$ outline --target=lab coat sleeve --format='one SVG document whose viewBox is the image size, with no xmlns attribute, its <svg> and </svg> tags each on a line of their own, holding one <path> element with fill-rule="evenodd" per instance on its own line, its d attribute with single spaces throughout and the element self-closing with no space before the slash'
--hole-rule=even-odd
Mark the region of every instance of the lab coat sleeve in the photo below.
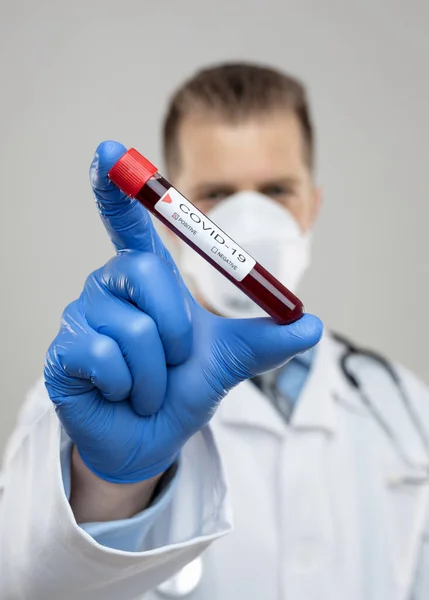
<svg viewBox="0 0 429 600">
<path fill-rule="evenodd" d="M 150 543 L 148 534 L 156 521 L 160 519 L 173 498 L 178 479 L 176 473 L 166 486 L 158 495 L 151 505 L 134 516 L 130 518 L 112 521 L 80 523 L 79 526 L 87 532 L 98 543 L 111 548 L 135 552 L 145 550 L 145 544 Z M 63 430 L 62 437 L 66 439 L 62 442 L 61 457 L 61 466 L 63 483 L 67 499 L 70 500 L 70 491 L 71 485 L 70 476 L 71 454 L 73 446 L 71 440 L 69 442 Z"/>
<path fill-rule="evenodd" d="M 77 525 L 64 491 L 60 460 L 62 438 L 60 425 L 42 382 L 32 392 L 23 410 L 7 448 L 0 483 L 0 598 L 7 600 L 77 600 L 125 600 L 138 598 L 170 577 L 202 552 L 210 543 L 231 530 L 231 518 L 223 470 L 210 428 L 206 428 L 190 439 L 183 449 L 181 457 L 181 467 L 172 500 L 158 516 L 144 540 L 144 551 L 132 552 L 117 550 L 98 544 L 90 535 Z"/>
</svg>

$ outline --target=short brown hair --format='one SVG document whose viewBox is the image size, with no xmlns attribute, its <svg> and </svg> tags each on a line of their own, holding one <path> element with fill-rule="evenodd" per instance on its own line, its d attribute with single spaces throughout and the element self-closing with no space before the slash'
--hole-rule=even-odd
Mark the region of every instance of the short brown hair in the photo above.
<svg viewBox="0 0 429 600">
<path fill-rule="evenodd" d="M 305 88 L 300 81 L 289 75 L 268 67 L 244 63 L 227 63 L 201 70 L 188 80 L 175 92 L 170 101 L 164 121 L 163 134 L 163 145 L 164 159 L 168 170 L 178 167 L 179 161 L 179 129 L 184 118 L 191 113 L 197 111 L 210 112 L 233 123 L 257 114 L 283 107 L 296 114 L 302 129 L 304 143 L 305 159 L 311 170 L 314 166 L 314 132 Z"/>
</svg>

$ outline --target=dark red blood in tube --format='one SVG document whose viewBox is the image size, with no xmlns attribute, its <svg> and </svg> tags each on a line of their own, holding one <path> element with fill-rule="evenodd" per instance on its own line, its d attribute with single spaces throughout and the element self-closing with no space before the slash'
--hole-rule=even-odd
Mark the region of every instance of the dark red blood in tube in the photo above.
<svg viewBox="0 0 429 600">
<path fill-rule="evenodd" d="M 171 184 L 160 175 L 156 167 L 134 149 L 129 149 L 115 164 L 109 172 L 109 179 L 125 193 L 138 201 L 215 268 L 237 286 L 273 318 L 278 324 L 289 324 L 299 319 L 304 311 L 302 302 L 265 269 L 251 257 L 222 230 L 203 214 L 188 200 L 179 194 Z M 217 249 L 218 241 L 223 240 L 224 255 L 219 252 L 225 262 L 219 264 L 213 259 L 210 251 L 205 251 L 197 245 L 200 239 L 205 239 L 207 244 L 208 236 L 212 236 L 209 241 Z M 254 266 L 239 281 L 233 274 L 235 269 L 239 270 L 246 263 Z M 167 208 L 169 204 L 179 206 L 184 212 L 175 212 L 173 207 L 169 220 L 158 210 Z M 199 233 L 194 243 L 188 236 L 190 232 Z"/>
</svg>

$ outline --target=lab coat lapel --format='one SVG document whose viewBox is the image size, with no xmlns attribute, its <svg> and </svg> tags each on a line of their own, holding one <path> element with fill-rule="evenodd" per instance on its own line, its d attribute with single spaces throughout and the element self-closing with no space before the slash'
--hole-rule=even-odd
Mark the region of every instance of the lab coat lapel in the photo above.
<svg viewBox="0 0 429 600">
<path fill-rule="evenodd" d="M 292 418 L 289 436 L 282 448 L 279 464 L 279 521 L 281 525 L 281 541 L 283 558 L 281 576 L 282 597 L 294 600 L 305 598 L 320 598 L 333 600 L 344 598 L 343 589 L 337 566 L 335 521 L 331 496 L 332 491 L 329 467 L 336 444 L 337 417 L 334 397 L 341 392 L 342 381 L 338 374 L 334 343 L 326 333 L 318 346 L 313 365 Z"/>
<path fill-rule="evenodd" d="M 335 345 L 329 334 L 325 333 L 323 337 L 317 346 L 314 360 L 291 420 L 291 427 L 296 430 L 321 430 L 331 434 L 335 432 L 337 427 L 337 420 L 335 406 L 335 398 L 344 392 L 343 387 L 343 379 L 339 375 L 338 363 Z"/>
<path fill-rule="evenodd" d="M 280 438 L 285 437 L 287 430 L 287 424 L 283 418 L 270 401 L 251 381 L 244 381 L 231 391 L 223 401 L 218 411 L 218 417 L 221 422 L 227 425 L 256 428 L 265 430 Z"/>
<path fill-rule="evenodd" d="M 314 360 L 292 418 L 291 425 L 294 429 L 319 429 L 331 433 L 335 431 L 336 423 L 334 398 L 341 383 L 333 356 L 333 341 L 326 333 L 318 345 Z M 283 417 L 261 391 L 251 382 L 245 381 L 231 391 L 220 407 L 218 413 L 218 417 L 221 422 L 226 424 L 251 427 L 266 430 L 281 438 L 286 437 L 289 427 Z"/>
</svg>

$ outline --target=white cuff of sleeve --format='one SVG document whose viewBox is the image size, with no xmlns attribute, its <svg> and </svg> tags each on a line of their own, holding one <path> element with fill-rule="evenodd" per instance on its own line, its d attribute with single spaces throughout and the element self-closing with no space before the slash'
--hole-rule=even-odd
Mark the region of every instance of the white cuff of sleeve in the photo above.
<svg viewBox="0 0 429 600">
<path fill-rule="evenodd" d="M 112 549 L 133 552 L 140 552 L 145 550 L 144 543 L 152 527 L 159 517 L 169 506 L 173 498 L 178 479 L 178 472 L 180 468 L 180 460 L 172 478 L 155 498 L 149 507 L 130 518 L 113 521 L 84 523 L 78 525 L 85 531 L 99 544 Z M 70 439 L 63 435 L 61 447 L 61 466 L 65 496 L 70 499 L 70 475 L 71 453 L 73 445 Z"/>
</svg>

